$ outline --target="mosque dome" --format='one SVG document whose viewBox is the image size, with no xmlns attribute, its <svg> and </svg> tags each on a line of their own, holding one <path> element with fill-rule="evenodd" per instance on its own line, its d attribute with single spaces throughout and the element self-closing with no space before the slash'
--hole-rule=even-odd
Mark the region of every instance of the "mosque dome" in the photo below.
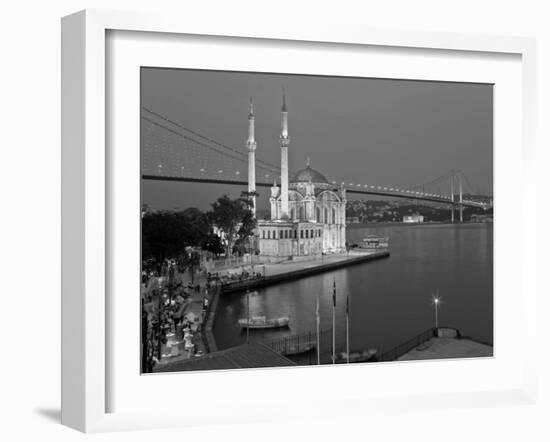
<svg viewBox="0 0 550 442">
<path fill-rule="evenodd" d="M 329 183 L 325 176 L 319 172 L 312 168 L 308 164 L 306 168 L 299 170 L 295 175 L 291 182 L 294 183 L 307 182 L 327 184 Z"/>
</svg>

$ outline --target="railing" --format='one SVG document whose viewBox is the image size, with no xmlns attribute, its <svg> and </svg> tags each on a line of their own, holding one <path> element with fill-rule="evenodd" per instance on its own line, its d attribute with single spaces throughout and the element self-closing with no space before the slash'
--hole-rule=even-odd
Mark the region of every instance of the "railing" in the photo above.
<svg viewBox="0 0 550 442">
<path fill-rule="evenodd" d="M 294 355 L 309 352 L 317 349 L 317 336 L 316 332 L 308 332 L 306 333 L 298 334 L 282 337 L 278 339 L 266 340 L 263 343 L 275 351 L 283 355 Z M 320 347 L 331 352 L 332 344 L 332 329 L 320 330 L 319 337 Z"/>
<path fill-rule="evenodd" d="M 437 328 L 431 328 L 403 343 L 393 348 L 388 351 L 381 354 L 379 361 L 393 361 L 411 350 L 428 341 L 432 338 L 436 336 L 437 332 Z"/>
<path fill-rule="evenodd" d="M 204 314 L 205 315 L 202 324 L 201 331 L 204 338 L 204 343 L 206 348 L 206 352 L 210 353 L 217 351 L 217 345 L 214 336 L 214 330 L 219 299 L 221 291 L 221 287 L 215 286 L 213 289 L 213 295 Z"/>
</svg>

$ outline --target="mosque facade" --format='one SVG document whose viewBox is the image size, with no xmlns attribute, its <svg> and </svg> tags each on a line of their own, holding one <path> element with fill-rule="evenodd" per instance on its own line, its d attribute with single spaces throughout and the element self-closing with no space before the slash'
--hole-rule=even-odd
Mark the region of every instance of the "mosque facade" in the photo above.
<svg viewBox="0 0 550 442">
<path fill-rule="evenodd" d="M 306 167 L 298 171 L 289 179 L 288 151 L 290 144 L 288 128 L 288 114 L 284 92 L 281 113 L 281 134 L 279 138 L 281 153 L 281 171 L 280 186 L 275 182 L 271 188 L 270 203 L 270 220 L 257 220 L 257 242 L 261 256 L 267 257 L 292 259 L 296 257 L 311 256 L 333 253 L 343 253 L 346 249 L 346 192 L 343 186 L 338 187 L 330 183 L 323 174 L 312 168 L 308 159 Z M 249 116 L 249 133 L 247 143 L 249 157 L 248 190 L 250 195 L 255 194 L 255 152 L 257 145 L 255 139 L 253 106 L 251 102 Z M 252 208 L 255 212 L 255 196 Z"/>
</svg>

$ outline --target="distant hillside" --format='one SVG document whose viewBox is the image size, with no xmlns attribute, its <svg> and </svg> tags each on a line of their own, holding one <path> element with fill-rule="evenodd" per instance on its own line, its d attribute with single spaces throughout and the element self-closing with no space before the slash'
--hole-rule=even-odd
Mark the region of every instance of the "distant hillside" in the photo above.
<svg viewBox="0 0 550 442">
<path fill-rule="evenodd" d="M 346 217 L 349 223 L 395 222 L 401 222 L 404 216 L 416 214 L 424 216 L 424 221 L 439 222 L 449 221 L 451 217 L 449 206 L 436 203 L 412 202 L 408 200 L 399 201 L 395 200 L 388 200 L 384 201 L 376 200 L 352 200 L 347 202 L 346 211 Z M 492 213 L 492 210 L 486 211 L 482 209 L 465 207 L 463 213 L 464 218 L 467 222 L 473 214 L 479 215 Z M 489 202 L 492 198 L 488 197 L 468 195 L 467 199 L 482 202 Z"/>
</svg>

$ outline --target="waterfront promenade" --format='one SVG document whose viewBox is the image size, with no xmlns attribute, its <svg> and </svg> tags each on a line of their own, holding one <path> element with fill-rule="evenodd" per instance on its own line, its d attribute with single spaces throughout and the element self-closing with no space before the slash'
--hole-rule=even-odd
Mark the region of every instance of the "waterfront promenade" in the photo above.
<svg viewBox="0 0 550 442">
<path fill-rule="evenodd" d="M 329 254 L 321 257 L 317 257 L 307 260 L 289 260 L 276 263 L 258 263 L 234 266 L 220 271 L 220 275 L 229 275 L 233 273 L 240 272 L 244 269 L 251 272 L 259 272 L 266 276 L 272 276 L 304 269 L 322 266 L 326 264 L 345 264 L 357 258 L 376 255 L 382 252 L 352 250 L 348 253 Z"/>
<path fill-rule="evenodd" d="M 219 287 L 215 287 L 206 288 L 206 277 L 201 274 L 195 274 L 193 278 L 193 284 L 191 284 L 191 275 L 187 272 L 178 274 L 178 278 L 186 286 L 193 286 L 183 304 L 182 309 L 182 314 L 183 322 L 187 325 L 184 330 L 180 324 L 176 328 L 176 332 L 171 331 L 167 335 L 167 342 L 161 345 L 161 360 L 156 364 L 161 366 L 169 362 L 180 361 L 191 359 L 196 357 L 213 351 L 209 344 L 212 339 L 208 336 L 205 325 L 210 316 L 214 300 Z M 208 307 L 204 308 L 206 299 Z M 198 285 L 198 290 L 193 289 Z"/>
<path fill-rule="evenodd" d="M 292 261 L 292 260 L 276 263 L 267 263 L 243 266 L 232 269 L 227 269 L 220 274 L 222 278 L 222 288 L 223 293 L 228 293 L 262 287 L 308 276 L 328 271 L 347 266 L 384 258 L 389 257 L 389 251 L 384 250 L 382 251 L 351 251 L 346 253 L 326 255 L 322 257 L 309 260 Z M 224 276 L 230 277 L 231 275 L 240 274 L 245 271 L 251 274 L 258 274 L 262 276 L 245 279 L 238 278 L 223 280 Z"/>
</svg>

